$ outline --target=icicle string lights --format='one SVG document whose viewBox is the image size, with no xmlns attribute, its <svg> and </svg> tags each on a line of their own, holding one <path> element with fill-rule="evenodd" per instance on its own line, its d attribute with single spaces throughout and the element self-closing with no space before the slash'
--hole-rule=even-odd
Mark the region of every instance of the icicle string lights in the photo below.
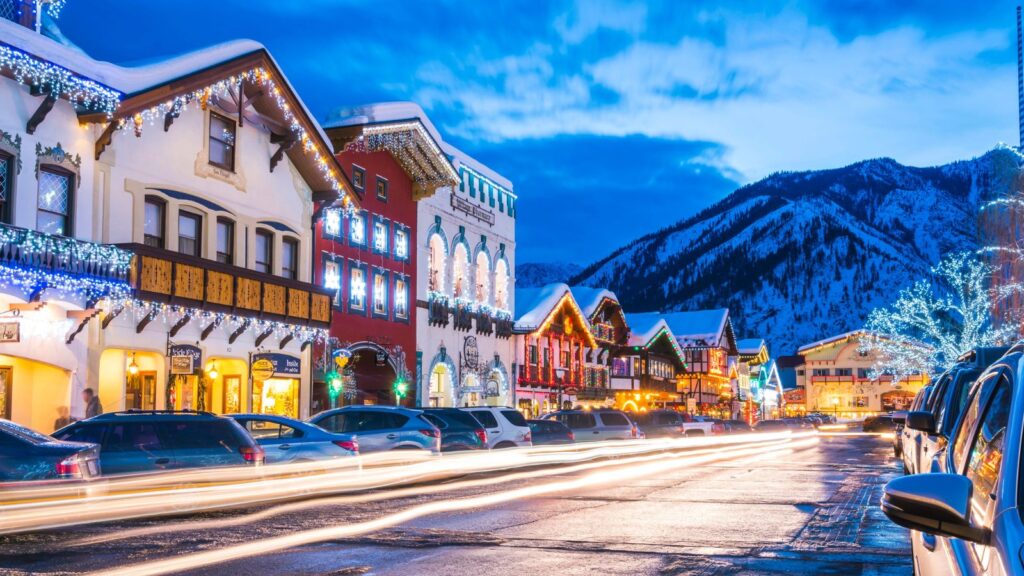
<svg viewBox="0 0 1024 576">
<path fill-rule="evenodd" d="M 333 190 L 341 194 L 343 206 L 346 210 L 351 210 L 351 203 L 338 172 L 329 160 L 330 153 L 320 149 L 315 140 L 303 126 L 287 101 L 281 89 L 263 67 L 258 67 L 223 79 L 209 86 L 188 92 L 151 108 L 142 111 L 129 118 L 120 118 L 118 127 L 122 130 L 129 129 L 140 131 L 143 124 L 153 126 L 163 122 L 166 115 L 170 113 L 177 115 L 198 103 L 204 110 L 212 97 L 230 99 L 232 90 L 236 90 L 244 82 L 264 87 L 264 93 L 273 98 L 278 108 L 282 111 L 289 128 L 304 152 L 313 156 L 322 175 L 326 178 Z"/>
<path fill-rule="evenodd" d="M 61 67 L 34 58 L 22 52 L 7 46 L 0 45 L 0 68 L 10 71 L 16 81 L 21 84 L 32 86 L 59 98 L 63 98 L 88 109 L 112 115 L 120 104 L 121 93 L 93 81 L 80 77 Z"/>
</svg>

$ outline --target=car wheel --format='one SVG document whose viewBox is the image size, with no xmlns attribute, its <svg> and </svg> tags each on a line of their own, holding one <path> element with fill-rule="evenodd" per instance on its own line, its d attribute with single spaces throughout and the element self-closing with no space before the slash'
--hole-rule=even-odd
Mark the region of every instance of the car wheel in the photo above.
<svg viewBox="0 0 1024 576">
<path fill-rule="evenodd" d="M 517 445 L 511 442 L 510 442 L 504 441 L 506 442 L 501 442 L 494 446 L 493 449 L 502 449 L 513 448 L 517 447 Z"/>
</svg>

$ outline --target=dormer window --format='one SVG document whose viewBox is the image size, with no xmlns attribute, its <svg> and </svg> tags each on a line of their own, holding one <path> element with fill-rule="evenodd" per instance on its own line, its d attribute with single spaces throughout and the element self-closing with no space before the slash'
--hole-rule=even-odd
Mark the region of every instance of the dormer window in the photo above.
<svg viewBox="0 0 1024 576">
<path fill-rule="evenodd" d="M 365 171 L 363 168 L 353 164 L 352 171 L 352 183 L 354 188 L 360 191 L 364 190 L 365 186 Z"/>
<path fill-rule="evenodd" d="M 210 111 L 209 134 L 209 164 L 233 172 L 235 168 L 235 150 L 237 125 L 232 119 Z"/>
</svg>

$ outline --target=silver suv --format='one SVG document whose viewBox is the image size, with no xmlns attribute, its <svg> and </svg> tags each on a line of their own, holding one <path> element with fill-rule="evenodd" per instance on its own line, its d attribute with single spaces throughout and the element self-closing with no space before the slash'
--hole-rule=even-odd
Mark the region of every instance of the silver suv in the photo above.
<svg viewBox="0 0 1024 576">
<path fill-rule="evenodd" d="M 436 454 L 440 453 L 441 433 L 435 426 L 422 417 L 423 411 L 390 406 L 353 405 L 321 412 L 311 418 L 307 421 L 329 431 L 355 435 L 361 453 L 367 453 L 398 449 L 424 449 Z"/>
<path fill-rule="evenodd" d="M 600 409 L 596 410 L 563 410 L 544 415 L 542 419 L 559 421 L 567 426 L 573 431 L 577 443 L 583 442 L 619 439 L 623 440 L 639 438 L 639 431 L 637 427 L 624 412 L 617 410 Z"/>
<path fill-rule="evenodd" d="M 462 409 L 475 417 L 486 430 L 488 448 L 495 449 L 511 448 L 521 446 L 532 446 L 532 432 L 523 415 L 515 409 L 510 407 L 470 407 Z"/>
</svg>

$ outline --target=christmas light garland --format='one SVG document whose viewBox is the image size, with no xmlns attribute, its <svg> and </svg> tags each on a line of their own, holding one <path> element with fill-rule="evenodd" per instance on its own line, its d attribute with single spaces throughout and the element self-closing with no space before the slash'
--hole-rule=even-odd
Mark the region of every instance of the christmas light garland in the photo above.
<svg viewBox="0 0 1024 576">
<path fill-rule="evenodd" d="M 153 314 L 165 325 L 172 325 L 186 317 L 195 319 L 207 326 L 215 322 L 220 329 L 229 335 L 244 326 L 258 335 L 268 332 L 280 340 L 289 336 L 300 342 L 309 342 L 324 343 L 329 339 L 328 329 L 307 327 L 280 321 L 252 318 L 176 305 L 142 300 L 129 296 L 108 298 L 99 306 L 107 312 L 117 309 L 121 309 L 136 322 Z"/>
<path fill-rule="evenodd" d="M 81 241 L 70 238 L 42 233 L 32 230 L 0 226 L 0 246 L 15 245 L 22 255 L 37 256 L 55 256 L 59 262 L 76 264 L 99 269 L 108 274 L 124 277 L 128 274 L 133 256 L 132 252 L 115 246 Z"/>
<path fill-rule="evenodd" d="M 313 156 L 321 173 L 328 181 L 333 190 L 341 195 L 344 209 L 351 210 L 351 201 L 337 171 L 329 162 L 329 154 L 319 149 L 315 141 L 303 126 L 287 102 L 280 88 L 263 67 L 256 67 L 247 71 L 225 78 L 206 87 L 197 89 L 174 97 L 167 101 L 135 114 L 130 118 L 121 118 L 117 127 L 122 130 L 131 129 L 140 135 L 143 125 L 155 126 L 158 122 L 162 124 L 169 113 L 173 116 L 179 115 L 197 102 L 204 111 L 208 107 L 211 97 L 230 98 L 232 89 L 237 89 L 244 81 L 264 88 L 264 93 L 272 97 L 284 116 L 289 128 L 304 152 Z"/>
<path fill-rule="evenodd" d="M 0 70 L 9 71 L 17 83 L 31 86 L 58 98 L 63 98 L 88 109 L 105 113 L 110 117 L 120 105 L 121 93 L 95 82 L 76 75 L 62 67 L 39 60 L 8 46 L 0 45 Z"/>
<path fill-rule="evenodd" d="M 35 268 L 30 268 L 7 264 L 0 264 L 0 287 L 17 287 L 27 294 L 31 294 L 43 289 L 54 291 L 63 298 L 84 297 L 85 301 L 98 300 L 107 296 L 124 297 L 131 293 L 130 287 L 126 281 L 122 281 L 76 275 Z"/>
<path fill-rule="evenodd" d="M 459 180 L 458 174 L 446 159 L 446 157 L 429 134 L 419 122 L 403 122 L 405 123 L 363 126 L 361 137 L 349 143 L 345 151 L 366 152 L 387 151 L 395 157 L 414 181 L 419 183 L 432 182 L 439 182 L 439 185 L 455 185 Z M 422 142 L 431 153 L 426 161 L 438 172 L 447 174 L 447 179 L 443 176 L 436 178 L 426 171 L 416 159 L 419 155 L 414 152 L 420 148 L 416 145 Z"/>
</svg>

